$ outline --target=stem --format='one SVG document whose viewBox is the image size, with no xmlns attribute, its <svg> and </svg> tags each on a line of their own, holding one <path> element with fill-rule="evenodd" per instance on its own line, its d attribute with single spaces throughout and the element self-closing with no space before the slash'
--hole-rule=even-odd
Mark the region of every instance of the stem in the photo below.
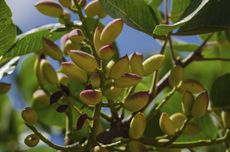
<svg viewBox="0 0 230 152">
<path fill-rule="evenodd" d="M 73 122 L 72 111 L 70 107 L 66 113 L 66 126 L 65 141 L 65 145 L 69 145 L 72 144 L 73 140 L 72 142 L 71 136 L 71 133 L 73 129 L 72 126 L 73 128 Z"/>
<path fill-rule="evenodd" d="M 26 124 L 28 128 L 30 128 L 39 138 L 41 140 L 48 145 L 48 146 L 57 150 L 60 150 L 64 152 L 70 152 L 74 151 L 79 152 L 84 152 L 85 150 L 85 148 L 80 146 L 81 145 L 75 144 L 70 145 L 66 146 L 63 146 L 57 145 L 53 143 L 48 139 L 41 134 L 34 126 L 29 126 L 31 125 Z"/>
<path fill-rule="evenodd" d="M 223 61 L 230 62 L 230 58 L 202 58 L 200 59 L 195 60 L 197 61 Z"/>
<path fill-rule="evenodd" d="M 172 41 L 171 37 L 169 35 L 169 44 L 171 55 L 173 65 L 177 65 L 178 63 L 177 56 L 176 58 L 175 52 L 173 48 Z"/>
</svg>

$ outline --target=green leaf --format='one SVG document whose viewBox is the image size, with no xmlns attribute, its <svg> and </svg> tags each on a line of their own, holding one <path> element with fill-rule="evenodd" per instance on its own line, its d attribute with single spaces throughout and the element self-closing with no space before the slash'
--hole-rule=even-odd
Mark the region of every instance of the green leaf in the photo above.
<svg viewBox="0 0 230 152">
<path fill-rule="evenodd" d="M 224 108 L 226 107 L 230 107 L 230 96 L 229 92 L 230 80 L 230 73 L 226 74 L 216 79 L 213 85 L 212 84 L 211 93 L 211 97 L 212 105 L 216 107 Z"/>
<path fill-rule="evenodd" d="M 209 0 L 209 1 L 205 7 L 193 18 L 188 22 L 181 27 L 176 34 L 179 35 L 192 35 L 206 33 L 214 32 L 224 30 L 229 30 L 230 28 L 230 17 L 227 15 L 225 14 L 230 14 L 230 11 L 229 7 L 230 5 L 230 1 L 228 0 Z"/>
<path fill-rule="evenodd" d="M 173 24 L 170 25 L 164 24 L 157 25 L 153 32 L 153 34 L 160 35 L 167 35 L 167 34 L 175 29 L 176 29 L 180 27 L 189 21 L 200 12 L 200 10 L 210 1 L 208 0 L 193 0 L 191 4 L 189 6 L 185 11 L 181 17 L 181 19 L 177 22 Z"/>
<path fill-rule="evenodd" d="M 70 30 L 71 29 L 68 29 L 64 28 L 64 26 L 60 24 L 50 24 L 34 29 L 33 29 L 25 33 L 18 36 L 17 35 L 17 40 L 15 44 L 7 51 L 4 56 L 7 57 L 12 57 L 24 55 L 36 51 L 40 48 L 42 47 L 42 38 L 44 37 L 49 38 L 52 40 L 56 40 L 62 36 Z"/>
<path fill-rule="evenodd" d="M 0 55 L 2 55 L 15 43 L 16 35 L 16 27 L 13 23 L 11 18 L 12 16 L 12 14 L 9 7 L 7 5 L 5 1 L 6 0 L 1 0 L 0 3 L 0 36 Z"/>
<path fill-rule="evenodd" d="M 146 4 L 143 0 L 100 0 L 101 3 L 104 8 L 109 15 L 115 18 L 122 18 L 126 24 L 136 29 L 144 32 L 151 35 L 154 28 L 158 23 L 157 15 L 155 13 L 151 7 Z"/>
<path fill-rule="evenodd" d="M 173 22 L 176 22 L 181 16 L 185 10 L 189 5 L 191 1 L 192 0 L 172 0 L 172 7 L 171 11 L 170 15 L 171 13 L 170 17 Z"/>
</svg>

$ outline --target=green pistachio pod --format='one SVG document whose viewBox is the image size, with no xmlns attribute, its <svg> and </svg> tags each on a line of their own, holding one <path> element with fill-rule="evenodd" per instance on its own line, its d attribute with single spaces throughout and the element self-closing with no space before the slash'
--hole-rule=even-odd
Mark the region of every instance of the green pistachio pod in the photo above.
<svg viewBox="0 0 230 152">
<path fill-rule="evenodd" d="M 116 19 L 115 19 L 111 21 L 111 22 L 106 25 L 101 34 L 100 39 L 103 42 L 107 44 L 111 44 L 119 35 L 121 32 L 123 28 L 123 20 L 120 18 Z"/>
<path fill-rule="evenodd" d="M 40 140 L 38 136 L 35 134 L 31 134 L 29 135 L 24 139 L 24 143 L 29 147 L 34 147 L 38 144 Z"/>
<path fill-rule="evenodd" d="M 95 88 L 99 88 L 101 84 L 100 75 L 97 73 L 92 73 L 90 77 L 90 84 Z"/>
<path fill-rule="evenodd" d="M 44 76 L 41 70 L 41 60 L 38 56 L 37 59 L 35 61 L 34 65 L 34 69 L 37 79 L 37 81 L 40 83 L 38 84 L 43 84 L 43 85 L 48 83 L 44 77 Z"/>
<path fill-rule="evenodd" d="M 26 124 L 31 125 L 31 126 L 36 124 L 38 119 L 37 113 L 36 112 L 33 108 L 29 107 L 26 107 L 26 108 L 22 110 L 21 115 L 23 119 L 26 123 Z"/>
<path fill-rule="evenodd" d="M 102 28 L 98 26 L 95 30 L 93 38 L 94 46 L 98 55 L 101 55 L 99 53 L 99 49 L 106 44 L 100 40 L 100 37 L 103 29 Z"/>
<path fill-rule="evenodd" d="M 224 127 L 229 129 L 230 127 L 230 111 L 222 111 L 221 114 L 222 121 L 224 125 Z"/>
<path fill-rule="evenodd" d="M 67 86 L 69 82 L 69 80 L 67 76 L 65 74 L 61 73 L 57 73 L 58 79 L 60 84 Z"/>
<path fill-rule="evenodd" d="M 145 145 L 138 141 L 133 140 L 129 142 L 127 146 L 128 146 L 128 150 L 130 150 L 127 152 L 148 152 L 148 151 Z"/>
<path fill-rule="evenodd" d="M 93 152 L 109 152 L 109 150 L 103 147 L 99 146 L 95 146 L 93 150 Z"/>
<path fill-rule="evenodd" d="M 88 90 L 84 90 L 80 92 L 80 99 L 84 104 L 89 105 L 95 105 L 101 102 L 102 100 L 102 92 L 100 90 L 86 89 Z"/>
<path fill-rule="evenodd" d="M 140 53 L 136 52 L 132 54 L 130 61 L 130 65 L 132 73 L 139 74 L 137 75 L 143 76 L 144 72 L 144 68 L 142 63 L 143 61 L 143 55 Z"/>
<path fill-rule="evenodd" d="M 181 83 L 179 82 L 182 82 L 183 78 L 183 67 L 179 66 L 174 66 L 176 67 L 173 67 L 170 73 L 169 80 L 168 80 L 170 85 L 173 86 L 177 86 Z"/>
<path fill-rule="evenodd" d="M 56 60 L 60 60 L 64 57 L 63 56 L 61 49 L 52 41 L 48 39 L 44 38 L 43 39 L 43 47 L 45 54 L 46 54 L 52 58 Z"/>
<path fill-rule="evenodd" d="M 186 80 L 184 80 L 179 88 L 179 91 L 183 93 L 186 91 L 188 91 L 194 94 L 199 93 L 205 91 L 205 89 L 203 85 L 197 81 L 196 80 L 188 79 Z"/>
<path fill-rule="evenodd" d="M 209 99 L 208 94 L 205 90 L 205 92 L 203 92 L 199 95 L 198 96 L 195 100 L 195 102 L 193 104 L 191 111 L 191 115 L 194 117 L 200 117 L 204 116 L 207 112 L 208 105 L 209 103 Z"/>
<path fill-rule="evenodd" d="M 84 39 L 85 38 L 81 30 L 79 29 L 75 29 L 71 31 L 68 35 L 69 39 L 74 43 L 76 44 L 76 43 L 80 44 Z"/>
<path fill-rule="evenodd" d="M 36 102 L 42 103 L 44 105 L 49 105 L 50 97 L 41 89 L 36 90 L 33 94 L 33 100 Z"/>
<path fill-rule="evenodd" d="M 90 73 L 95 72 L 98 66 L 95 57 L 89 54 L 79 50 L 70 50 L 69 53 L 69 55 L 73 62 L 81 68 Z"/>
<path fill-rule="evenodd" d="M 129 134 L 130 138 L 134 139 L 138 139 L 143 136 L 146 126 L 146 119 L 143 113 L 140 112 L 136 114 L 132 119 L 130 123 Z"/>
<path fill-rule="evenodd" d="M 62 7 L 57 3 L 53 1 L 49 0 L 40 0 L 39 2 L 35 4 L 35 7 L 43 14 L 47 16 L 59 18 L 63 13 L 64 11 Z"/>
<path fill-rule="evenodd" d="M 68 54 L 70 50 L 77 50 L 81 48 L 81 44 L 72 42 L 69 38 L 64 44 L 64 51 L 67 55 Z"/>
<path fill-rule="evenodd" d="M 144 71 L 144 75 L 148 75 L 153 73 L 154 71 L 159 70 L 163 63 L 165 56 L 160 54 L 156 54 L 158 55 L 153 55 L 146 59 L 143 63 Z"/>
<path fill-rule="evenodd" d="M 176 129 L 180 129 L 181 128 L 183 124 L 186 119 L 186 116 L 182 113 L 177 112 L 179 113 L 174 113 L 174 114 L 170 116 L 171 121 L 172 119 L 173 124 Z"/>
<path fill-rule="evenodd" d="M 111 100 L 115 99 L 120 96 L 123 91 L 123 88 L 117 88 L 113 86 L 112 85 L 109 89 L 105 90 L 104 94 L 105 96 L 106 97 Z"/>
<path fill-rule="evenodd" d="M 116 79 L 120 77 L 129 71 L 129 59 L 127 55 L 121 58 L 117 61 L 116 61 L 112 67 L 111 68 L 109 73 L 109 77 L 113 79 Z"/>
<path fill-rule="evenodd" d="M 67 24 L 71 23 L 71 14 L 65 11 L 64 12 L 61 16 L 60 15 L 59 22 L 62 24 L 69 25 Z"/>
<path fill-rule="evenodd" d="M 109 60 L 115 55 L 116 51 L 112 46 L 113 45 L 106 45 L 102 46 L 99 50 L 99 57 L 103 60 Z"/>
<path fill-rule="evenodd" d="M 187 114 L 187 116 L 191 114 L 191 109 L 193 104 L 195 100 L 193 94 L 191 92 L 187 91 L 183 94 L 182 107 L 182 109 L 185 114 L 186 116 Z"/>
<path fill-rule="evenodd" d="M 87 17 L 91 17 L 98 16 L 99 18 L 103 18 L 107 15 L 103 8 L 102 7 L 99 1 L 100 0 L 94 0 L 90 2 L 85 6 L 85 13 Z"/>
<path fill-rule="evenodd" d="M 52 84 L 58 84 L 59 82 L 56 71 L 54 69 L 49 62 L 43 59 L 42 61 L 41 59 L 41 67 L 40 67 L 45 79 L 46 79 L 46 81 Z"/>
<path fill-rule="evenodd" d="M 10 90 L 11 84 L 2 82 L 0 82 L 0 94 L 4 94 L 8 92 Z"/>
<path fill-rule="evenodd" d="M 71 79 L 76 80 L 82 83 L 86 83 L 88 79 L 87 73 L 83 70 L 73 63 L 69 62 L 63 62 L 61 65 L 61 72 L 68 76 Z"/>
<path fill-rule="evenodd" d="M 168 114 L 164 112 L 161 114 L 161 116 L 159 122 L 160 127 L 162 131 L 166 134 L 170 136 L 173 136 L 176 132 L 176 127 L 174 125 L 172 120 L 170 119 Z"/>
<path fill-rule="evenodd" d="M 124 88 L 134 86 L 138 84 L 140 81 L 141 83 L 142 78 L 141 76 L 131 73 L 125 73 L 125 74 L 114 81 L 114 86 L 120 88 Z"/>
<path fill-rule="evenodd" d="M 181 150 L 180 149 L 172 148 L 157 148 L 157 152 L 181 152 Z"/>
<path fill-rule="evenodd" d="M 145 107 L 149 100 L 149 93 L 147 92 L 140 92 L 136 93 L 128 97 L 125 101 L 123 105 L 125 109 L 126 109 L 132 112 L 136 112 L 140 110 Z"/>
<path fill-rule="evenodd" d="M 72 0 L 59 0 L 59 3 L 63 6 L 69 8 L 73 7 L 72 6 Z"/>
</svg>

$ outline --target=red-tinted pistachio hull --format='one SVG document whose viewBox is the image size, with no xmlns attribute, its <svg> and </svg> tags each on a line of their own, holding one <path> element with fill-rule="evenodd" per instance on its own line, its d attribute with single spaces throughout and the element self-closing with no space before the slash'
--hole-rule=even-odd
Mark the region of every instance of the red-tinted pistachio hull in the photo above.
<svg viewBox="0 0 230 152">
<path fill-rule="evenodd" d="M 132 119 L 130 123 L 129 134 L 130 138 L 134 139 L 138 139 L 143 136 L 146 126 L 146 119 L 144 115 L 144 114 L 139 112 L 139 113 L 136 114 Z"/>
<path fill-rule="evenodd" d="M 121 58 L 117 61 L 115 63 L 111 68 L 109 73 L 109 77 L 113 79 L 116 79 L 120 77 L 129 71 L 129 60 L 128 56 L 125 56 Z"/>
<path fill-rule="evenodd" d="M 148 103 L 149 99 L 149 93 L 147 92 L 140 92 L 136 93 L 128 97 L 125 101 L 123 105 L 125 109 L 126 109 L 132 112 L 136 112 L 140 110 L 145 107 L 145 105 Z"/>
<path fill-rule="evenodd" d="M 115 19 L 106 25 L 102 32 L 100 37 L 101 41 L 107 44 L 111 44 L 119 35 L 121 32 L 123 28 L 123 20 L 119 18 L 117 19 Z"/>
<path fill-rule="evenodd" d="M 36 111 L 32 108 L 30 107 L 26 107 L 26 108 L 22 110 L 21 115 L 24 121 L 29 125 L 31 125 L 31 126 L 36 124 L 37 123 L 38 117 Z"/>
<path fill-rule="evenodd" d="M 57 3 L 53 1 L 49 0 L 40 0 L 39 2 L 35 4 L 35 7 L 43 14 L 47 16 L 59 18 L 63 13 L 64 11 L 62 7 Z"/>
<path fill-rule="evenodd" d="M 81 91 L 80 95 L 80 99 L 84 104 L 89 105 L 95 105 L 101 102 L 102 100 L 102 92 L 99 90 L 88 89 L 86 90 Z"/>
<path fill-rule="evenodd" d="M 52 58 L 56 60 L 60 60 L 64 57 L 63 56 L 61 49 L 52 41 L 48 39 L 44 38 L 43 41 L 43 49 L 45 53 L 46 54 Z"/>
<path fill-rule="evenodd" d="M 114 86 L 120 88 L 124 88 L 134 86 L 138 84 L 142 79 L 142 77 L 138 75 L 130 73 L 125 73 L 125 74 L 114 81 Z"/>
<path fill-rule="evenodd" d="M 101 84 L 100 75 L 97 73 L 92 73 L 90 77 L 90 85 L 91 83 L 92 87 L 97 88 L 99 88 Z"/>
<path fill-rule="evenodd" d="M 113 45 L 106 45 L 104 46 L 99 49 L 99 55 L 102 60 L 109 60 L 115 55 L 116 51 L 112 46 Z"/>
<path fill-rule="evenodd" d="M 68 76 L 71 79 L 76 80 L 82 83 L 86 83 L 88 79 L 87 73 L 83 70 L 73 63 L 69 62 L 63 62 L 61 65 L 61 72 Z"/>
<path fill-rule="evenodd" d="M 79 29 L 75 29 L 71 31 L 68 35 L 69 39 L 74 43 L 76 43 L 80 44 L 84 39 L 84 37 L 82 31 Z"/>
<path fill-rule="evenodd" d="M 70 50 L 69 53 L 69 55 L 73 62 L 81 68 L 88 72 L 95 72 L 98 66 L 95 57 L 89 54 L 79 50 Z"/>
</svg>

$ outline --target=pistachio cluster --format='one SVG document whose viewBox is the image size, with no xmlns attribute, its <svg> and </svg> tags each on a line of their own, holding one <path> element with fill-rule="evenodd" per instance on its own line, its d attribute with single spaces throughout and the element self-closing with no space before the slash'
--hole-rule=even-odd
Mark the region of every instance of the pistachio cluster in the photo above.
<svg viewBox="0 0 230 152">
<path fill-rule="evenodd" d="M 128 122 L 128 135 L 127 150 L 134 152 L 138 152 L 147 151 L 147 147 L 138 140 L 142 138 L 146 129 L 147 121 L 144 111 L 154 97 L 151 91 L 147 90 L 137 91 L 135 89 L 147 76 L 151 75 L 160 69 L 164 62 L 165 56 L 161 54 L 156 54 L 144 59 L 142 54 L 137 52 L 116 59 L 117 49 L 113 44 L 122 31 L 124 23 L 121 18 L 115 19 L 103 27 L 99 22 L 90 35 L 84 27 L 84 21 L 88 18 L 104 18 L 106 14 L 98 0 L 94 0 L 85 5 L 85 0 L 61 0 L 57 3 L 51 0 L 42 0 L 35 5 L 38 10 L 45 15 L 58 18 L 60 23 L 70 26 L 71 30 L 67 34 L 63 36 L 62 48 L 57 45 L 52 39 L 44 38 L 42 42 L 42 48 L 36 52 L 37 58 L 34 67 L 39 87 L 33 94 L 34 101 L 41 103 L 48 107 L 54 105 L 58 105 L 57 111 L 65 113 L 68 117 L 68 111 L 77 109 L 80 114 L 77 127 L 79 129 L 84 125 L 80 124 L 89 122 L 89 136 L 87 140 L 83 142 L 77 141 L 66 133 L 67 145 L 77 143 L 86 150 L 97 152 L 106 152 L 111 150 L 111 147 L 107 147 L 96 141 L 97 139 L 100 117 L 101 108 L 105 107 L 110 109 L 112 117 L 108 117 L 112 127 L 120 125 L 124 121 Z M 189 122 L 192 118 L 204 116 L 207 111 L 209 100 L 207 92 L 201 84 L 194 80 L 183 80 L 183 67 L 179 65 L 172 68 L 168 81 L 172 89 L 183 94 L 182 106 L 183 112 L 174 113 L 171 117 L 165 112 L 162 113 L 159 121 L 160 128 L 170 139 L 177 136 L 181 132 L 188 134 L 198 130 L 194 124 Z M 27 107 L 22 112 L 22 118 L 29 127 L 35 127 L 39 119 L 37 113 L 33 108 Z M 82 25 L 75 25 L 71 20 L 70 13 L 65 12 L 64 7 L 79 14 Z M 32 134 L 25 138 L 25 143 L 31 147 L 37 145 L 40 137 L 34 134 Z M 47 57 L 49 57 L 59 62 L 59 67 L 55 68 Z M 77 91 L 71 88 L 73 82 L 84 88 Z M 93 111 L 92 117 L 86 114 L 85 109 Z M 226 119 L 226 112 L 222 115 Z M 84 9 L 85 15 L 81 12 Z M 77 107 L 80 103 L 81 108 Z M 72 130 L 68 130 L 71 134 Z M 163 152 L 163 149 L 158 150 Z M 128 116 L 125 116 L 126 112 Z"/>
</svg>

